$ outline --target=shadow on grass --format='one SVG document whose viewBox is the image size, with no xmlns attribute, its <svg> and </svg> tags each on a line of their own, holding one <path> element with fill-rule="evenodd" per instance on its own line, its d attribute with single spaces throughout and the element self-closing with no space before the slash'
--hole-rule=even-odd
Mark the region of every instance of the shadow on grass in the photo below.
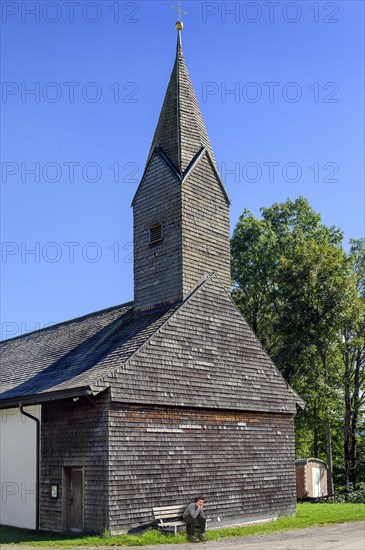
<svg viewBox="0 0 365 550">
<path fill-rule="evenodd" d="M 76 534 L 29 530 L 7 526 L 0 526 L 0 549 L 2 544 L 14 544 L 29 545 L 38 548 L 76 548 L 100 546 L 140 546 L 162 544 L 170 542 L 179 543 L 186 542 L 186 536 L 179 534 L 176 536 L 169 534 L 164 534 L 155 529 L 139 530 L 139 534 L 128 534 L 111 536 L 107 532 L 103 533 L 85 533 Z"/>
<path fill-rule="evenodd" d="M 85 534 L 80 534 L 74 535 L 67 533 L 63 534 L 58 532 L 57 534 L 45 531 L 38 531 L 18 528 L 7 526 L 0 526 L 0 548 L 2 544 L 22 543 L 24 544 L 34 542 L 45 541 L 76 540 L 80 540 L 81 538 L 85 538 Z"/>
</svg>

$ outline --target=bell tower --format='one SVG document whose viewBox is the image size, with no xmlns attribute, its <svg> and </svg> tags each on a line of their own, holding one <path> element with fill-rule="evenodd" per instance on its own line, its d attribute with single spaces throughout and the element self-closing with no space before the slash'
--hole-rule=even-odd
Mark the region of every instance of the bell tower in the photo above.
<svg viewBox="0 0 365 550">
<path fill-rule="evenodd" d="M 183 55 L 181 34 L 183 25 L 179 20 L 175 25 L 178 32 L 176 58 L 142 178 L 133 200 L 134 234 L 134 281 L 135 313 L 139 314 L 174 303 L 183 301 L 207 273 L 216 272 L 224 287 L 230 289 L 230 267 L 229 198 L 220 177 L 212 149 Z"/>
</svg>

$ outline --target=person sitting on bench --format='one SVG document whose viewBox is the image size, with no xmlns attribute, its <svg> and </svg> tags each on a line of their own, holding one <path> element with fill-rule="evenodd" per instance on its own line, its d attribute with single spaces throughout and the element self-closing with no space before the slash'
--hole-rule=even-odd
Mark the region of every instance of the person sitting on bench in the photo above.
<svg viewBox="0 0 365 550">
<path fill-rule="evenodd" d="M 183 519 L 187 524 L 188 539 L 193 542 L 199 542 L 199 540 L 206 540 L 205 532 L 206 528 L 206 517 L 203 510 L 204 502 L 203 497 L 199 496 L 194 500 L 194 502 L 188 505 L 183 515 Z M 198 527 L 199 531 L 199 539 L 195 537 L 195 531 Z"/>
</svg>

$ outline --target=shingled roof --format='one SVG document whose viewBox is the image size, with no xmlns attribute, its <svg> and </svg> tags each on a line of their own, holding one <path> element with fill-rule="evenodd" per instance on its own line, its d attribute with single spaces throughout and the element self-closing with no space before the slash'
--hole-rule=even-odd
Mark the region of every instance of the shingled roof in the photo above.
<svg viewBox="0 0 365 550">
<path fill-rule="evenodd" d="M 40 403 L 46 400 L 85 394 L 96 394 L 112 386 L 112 398 L 118 401 L 171 405 L 294 413 L 296 406 L 303 406 L 303 402 L 285 381 L 225 291 L 216 275 L 212 274 L 200 283 L 184 302 L 168 309 L 137 317 L 133 313 L 133 305 L 128 303 L 6 341 L 1 343 L 0 408 L 35 402 Z"/>
<path fill-rule="evenodd" d="M 213 152 L 207 132 L 196 97 L 185 61 L 180 43 L 178 41 L 176 57 L 157 126 L 151 146 L 148 159 L 152 156 L 155 147 L 160 147 L 180 173 L 184 172 L 192 159 L 203 146 L 209 151 L 211 159 L 215 162 Z"/>
<path fill-rule="evenodd" d="M 91 393 L 89 383 L 118 365 L 128 359 L 159 327 L 172 312 L 174 308 L 135 318 L 133 311 L 133 303 L 128 303 L 110 308 L 28 334 L 0 342 L 0 408 L 21 400 L 25 402 L 46 400 L 52 397 L 59 398 L 65 395 Z M 103 360 L 103 371 L 96 369 Z"/>
</svg>

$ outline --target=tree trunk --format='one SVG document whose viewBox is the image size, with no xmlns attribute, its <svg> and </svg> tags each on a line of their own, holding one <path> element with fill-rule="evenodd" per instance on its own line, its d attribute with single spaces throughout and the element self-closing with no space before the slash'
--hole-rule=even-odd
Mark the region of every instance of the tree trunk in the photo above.
<svg viewBox="0 0 365 550">
<path fill-rule="evenodd" d="M 332 446 L 331 424 L 328 411 L 327 409 L 326 428 L 326 461 L 328 466 L 327 477 L 327 482 L 328 496 L 334 496 L 333 473 L 333 469 Z"/>
<path fill-rule="evenodd" d="M 327 482 L 328 496 L 334 496 L 333 473 L 333 465 L 332 440 L 331 427 L 330 414 L 328 402 L 327 398 L 325 406 L 326 415 L 325 426 L 326 453 L 326 460 L 328 468 L 327 473 Z M 324 381 L 327 387 L 329 383 L 328 376 L 327 363 L 327 359 L 326 354 L 323 354 L 322 358 L 324 374 Z"/>
<path fill-rule="evenodd" d="M 351 360 L 348 352 L 346 352 L 344 356 L 344 364 L 345 368 L 344 377 L 344 397 L 345 405 L 344 428 L 344 461 L 345 469 L 346 485 L 351 482 L 351 449 L 352 445 L 351 428 L 351 419 L 352 415 L 350 381 L 350 366 Z"/>
<path fill-rule="evenodd" d="M 355 363 L 354 383 L 352 399 L 352 411 L 350 427 L 349 463 L 349 482 L 351 482 L 355 489 L 356 481 L 356 458 L 357 436 L 357 428 L 359 413 L 362 403 L 361 395 L 362 385 L 361 375 L 362 359 L 362 355 L 360 349 L 358 351 Z"/>
<path fill-rule="evenodd" d="M 355 489 L 356 481 L 356 450 L 357 444 L 356 431 L 355 429 L 351 435 L 349 451 L 348 458 L 348 465 L 347 463 L 348 469 L 348 482 L 352 484 Z"/>
<path fill-rule="evenodd" d="M 345 464 L 346 484 L 351 483 L 355 489 L 357 475 L 356 468 L 357 429 L 359 413 L 362 402 L 361 391 L 363 382 L 361 372 L 363 361 L 363 349 L 359 348 L 354 356 L 347 351 L 344 355 L 344 363 L 345 367 L 344 380 L 345 411 L 344 428 L 344 458 Z"/>
<path fill-rule="evenodd" d="M 314 417 L 313 438 L 313 456 L 317 458 L 318 456 L 318 415 L 317 400 L 315 400 L 313 413 Z"/>
</svg>

